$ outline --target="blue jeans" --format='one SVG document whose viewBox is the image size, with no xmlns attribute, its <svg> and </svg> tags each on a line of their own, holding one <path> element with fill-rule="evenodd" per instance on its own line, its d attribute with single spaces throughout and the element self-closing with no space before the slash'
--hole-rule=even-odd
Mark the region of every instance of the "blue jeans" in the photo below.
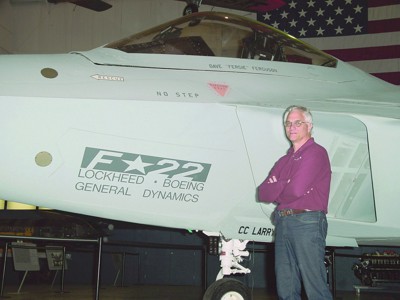
<svg viewBox="0 0 400 300">
<path fill-rule="evenodd" d="M 326 268 L 324 264 L 327 227 L 326 213 L 313 211 L 304 213 L 281 217 L 275 212 L 275 224 L 276 228 L 275 245 L 275 267 L 278 295 L 281 300 L 294 300 L 301 299 L 301 283 L 302 281 L 307 295 L 309 300 L 328 300 L 332 299 L 332 295 L 327 284 L 327 275 Z"/>
</svg>

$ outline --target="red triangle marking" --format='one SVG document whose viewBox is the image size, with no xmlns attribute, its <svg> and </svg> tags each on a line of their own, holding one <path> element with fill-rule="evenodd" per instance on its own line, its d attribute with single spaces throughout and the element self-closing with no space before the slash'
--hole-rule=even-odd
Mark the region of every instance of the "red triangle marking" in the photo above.
<svg viewBox="0 0 400 300">
<path fill-rule="evenodd" d="M 225 96 L 228 90 L 229 90 L 229 86 L 225 84 L 212 83 L 208 83 L 208 85 L 212 88 L 221 96 Z"/>
</svg>

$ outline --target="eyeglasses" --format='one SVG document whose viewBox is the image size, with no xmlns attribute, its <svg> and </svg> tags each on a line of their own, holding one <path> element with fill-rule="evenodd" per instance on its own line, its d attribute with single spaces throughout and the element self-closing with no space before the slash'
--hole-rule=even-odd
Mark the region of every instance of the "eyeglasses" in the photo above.
<svg viewBox="0 0 400 300">
<path fill-rule="evenodd" d="M 297 120 L 293 122 L 288 121 L 284 122 L 284 126 L 288 128 L 291 128 L 292 126 L 296 127 L 300 127 L 301 125 L 305 123 L 310 123 L 308 122 L 303 121 Z"/>
</svg>

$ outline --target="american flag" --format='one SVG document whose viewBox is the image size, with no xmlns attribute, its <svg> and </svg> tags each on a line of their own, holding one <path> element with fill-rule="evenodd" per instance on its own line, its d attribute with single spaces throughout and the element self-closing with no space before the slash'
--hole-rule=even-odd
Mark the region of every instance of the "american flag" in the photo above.
<svg viewBox="0 0 400 300">
<path fill-rule="evenodd" d="M 290 34 L 314 46 L 375 76 L 393 84 L 400 85 L 400 0 L 287 0 L 286 4 L 277 9 L 257 14 L 257 20 L 266 23 Z"/>
</svg>

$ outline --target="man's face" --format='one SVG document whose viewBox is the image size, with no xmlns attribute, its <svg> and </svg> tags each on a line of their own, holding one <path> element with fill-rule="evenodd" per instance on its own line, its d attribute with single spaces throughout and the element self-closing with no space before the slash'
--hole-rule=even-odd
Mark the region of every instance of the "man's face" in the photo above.
<svg viewBox="0 0 400 300">
<path fill-rule="evenodd" d="M 306 123 L 303 112 L 298 110 L 294 110 L 289 113 L 285 122 L 285 129 L 287 138 L 293 143 L 297 143 L 302 144 L 306 142 L 311 136 L 312 123 Z M 295 126 L 299 124 L 299 127 Z"/>
</svg>

